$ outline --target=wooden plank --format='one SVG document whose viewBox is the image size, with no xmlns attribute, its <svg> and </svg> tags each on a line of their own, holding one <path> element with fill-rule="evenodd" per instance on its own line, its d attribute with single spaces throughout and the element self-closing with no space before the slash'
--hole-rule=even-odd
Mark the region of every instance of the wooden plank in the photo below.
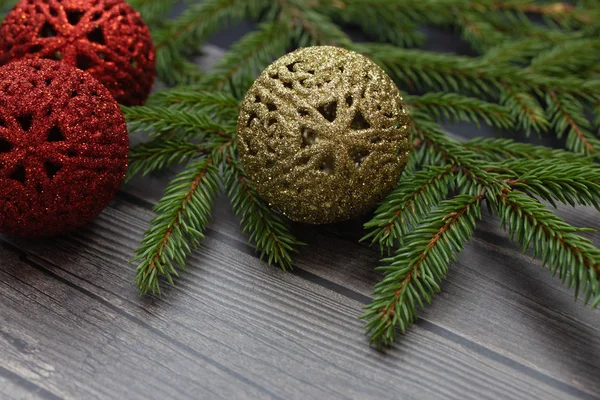
<svg viewBox="0 0 600 400">
<path fill-rule="evenodd" d="M 572 291 L 541 267 L 540 262 L 522 254 L 500 227 L 496 218 L 487 216 L 479 225 L 475 238 L 452 268 L 441 295 L 435 299 L 435 303 L 422 314 L 423 318 L 475 343 L 479 343 L 503 356 L 588 393 L 600 393 L 600 383 L 597 378 L 600 371 L 600 363 L 591 354 L 600 354 L 600 311 L 586 308 L 581 301 L 573 302 Z M 299 268 L 341 288 L 341 293 L 354 292 L 368 297 L 373 286 L 382 277 L 371 268 L 378 264 L 378 253 L 356 243 L 362 234 L 360 220 L 328 227 L 315 227 L 297 226 L 297 232 L 308 245 L 296 258 L 296 264 Z M 164 173 L 132 184 L 125 190 L 135 196 L 157 201 L 169 175 Z M 576 226 L 600 226 L 600 219 L 597 210 L 584 207 L 559 207 L 558 214 Z M 236 219 L 225 204 L 228 200 L 222 199 L 215 211 L 219 232 L 239 241 L 245 241 Z M 598 243 L 600 234 L 587 235 Z"/>
<path fill-rule="evenodd" d="M 163 297 L 138 298 L 131 283 L 134 271 L 126 263 L 152 215 L 147 209 L 121 198 L 94 223 L 69 237 L 35 242 L 5 238 L 10 244 L 2 249 L 2 282 L 11 286 L 0 290 L 3 297 L 11 296 L 11 303 L 2 299 L 2 315 L 8 315 L 10 335 L 42 350 L 35 356 L 36 364 L 26 363 L 21 354 L 4 351 L 10 345 L 1 341 L 2 363 L 30 378 L 30 365 L 47 364 L 61 371 L 50 378 L 33 380 L 37 385 L 68 397 L 88 395 L 106 398 L 122 391 L 130 398 L 172 396 L 168 390 L 179 390 L 178 395 L 189 399 L 192 385 L 199 385 L 200 389 L 221 392 L 220 378 L 225 379 L 235 395 L 250 393 L 244 384 L 252 383 L 263 397 L 397 398 L 400 392 L 404 397 L 435 398 L 593 398 L 589 386 L 578 387 L 540 371 L 539 365 L 524 365 L 491 348 L 472 341 L 430 320 L 427 316 L 394 348 L 383 354 L 368 347 L 361 322 L 356 320 L 367 297 L 344 283 L 322 278 L 325 271 L 339 271 L 346 263 L 363 268 L 368 265 L 340 257 L 326 248 L 302 254 L 299 263 L 304 269 L 300 274 L 286 274 L 260 263 L 240 237 L 231 236 L 221 222 L 228 226 L 233 218 L 216 220 L 202 248 L 191 257 L 187 273 L 178 280 L 176 289 L 167 289 Z M 343 246 L 351 253 L 356 251 L 373 259 L 370 251 L 335 237 L 329 244 Z M 102 360 L 101 367 L 86 377 L 80 363 L 87 358 Z M 227 378 L 207 375 L 205 360 L 232 373 Z M 313 272 L 307 269 L 307 255 L 318 253 L 328 262 L 313 262 Z M 24 251 L 25 266 L 10 252 Z M 154 386 L 178 380 L 177 388 Z M 461 301 L 451 298 L 452 306 Z"/>
<path fill-rule="evenodd" d="M 28 380 L 23 378 L 7 369 L 0 367 L 0 387 L 3 399 L 10 400 L 22 400 L 37 399 L 56 400 L 61 398 L 37 386 Z"/>
<path fill-rule="evenodd" d="M 265 392 L 250 383 L 239 381 L 234 389 L 229 383 L 230 375 L 226 369 L 201 356 L 191 357 L 189 348 L 166 335 L 156 333 L 151 326 L 66 280 L 29 261 L 21 262 L 17 254 L 3 247 L 0 251 L 3 262 L 0 271 L 0 308 L 3 316 L 0 332 L 1 366 L 10 372 L 3 375 L 13 384 L 22 385 L 27 391 L 40 393 L 42 398 L 137 398 L 150 393 L 153 398 L 192 398 L 198 392 L 226 397 L 242 391 L 250 396 L 261 397 Z"/>
</svg>

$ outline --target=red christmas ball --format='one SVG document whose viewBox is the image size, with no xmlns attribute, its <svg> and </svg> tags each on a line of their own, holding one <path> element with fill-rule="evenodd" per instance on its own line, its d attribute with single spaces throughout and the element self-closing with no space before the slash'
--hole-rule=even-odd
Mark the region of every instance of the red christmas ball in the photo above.
<svg viewBox="0 0 600 400">
<path fill-rule="evenodd" d="M 23 60 L 0 67 L 0 231 L 28 237 L 51 236 L 66 233 L 92 220 L 106 207 L 118 190 L 126 172 L 129 145 L 126 124 L 120 108 L 107 89 L 91 76 L 66 64 L 48 60 Z"/>
<path fill-rule="evenodd" d="M 149 30 L 138 13 L 122 0 L 21 0 L 7 16 L 0 27 L 0 65 L 23 58 L 44 58 L 58 60 L 88 72 L 109 89 L 113 96 L 119 103 L 127 105 L 139 105 L 144 103 L 151 91 L 156 73 L 156 65 L 155 52 Z"/>
</svg>

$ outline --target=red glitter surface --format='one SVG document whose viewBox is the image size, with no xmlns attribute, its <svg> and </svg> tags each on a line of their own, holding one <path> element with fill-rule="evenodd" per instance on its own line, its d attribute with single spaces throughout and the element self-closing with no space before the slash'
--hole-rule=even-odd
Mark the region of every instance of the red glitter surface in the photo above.
<svg viewBox="0 0 600 400">
<path fill-rule="evenodd" d="M 126 123 L 118 105 L 106 88 L 88 74 L 62 63 L 48 60 L 26 60 L 11 63 L 0 68 L 0 231 L 28 237 L 51 236 L 68 232 L 92 220 L 106 207 L 118 190 L 125 176 L 129 146 Z"/>
<path fill-rule="evenodd" d="M 43 58 L 59 60 L 88 72 L 106 86 L 119 103 L 127 105 L 142 105 L 151 91 L 156 73 L 155 52 L 149 30 L 138 13 L 122 0 L 21 0 L 7 16 L 0 27 L 0 65 L 22 58 Z"/>
</svg>

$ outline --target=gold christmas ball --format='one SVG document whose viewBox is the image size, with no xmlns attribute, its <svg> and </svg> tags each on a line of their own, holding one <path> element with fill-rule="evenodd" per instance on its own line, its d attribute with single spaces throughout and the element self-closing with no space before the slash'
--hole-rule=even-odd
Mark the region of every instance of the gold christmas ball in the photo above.
<svg viewBox="0 0 600 400">
<path fill-rule="evenodd" d="M 371 60 L 357 53 L 328 45 L 300 49 L 277 60 L 260 75 L 248 92 L 242 104 L 238 125 L 239 153 L 247 174 L 254 184 L 260 196 L 274 208 L 294 221 L 317 224 L 338 222 L 363 214 L 378 203 L 396 184 L 407 161 L 410 149 L 409 132 L 410 117 L 397 88 L 391 78 Z"/>
</svg>

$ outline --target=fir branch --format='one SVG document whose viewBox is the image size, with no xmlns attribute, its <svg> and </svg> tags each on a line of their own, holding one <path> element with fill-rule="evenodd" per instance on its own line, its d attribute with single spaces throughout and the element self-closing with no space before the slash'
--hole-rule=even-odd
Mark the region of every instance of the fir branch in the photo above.
<svg viewBox="0 0 600 400">
<path fill-rule="evenodd" d="M 595 22 L 586 9 L 577 7 L 566 2 L 552 2 L 548 4 L 542 4 L 529 0 L 519 0 L 515 1 L 496 2 L 492 3 L 492 7 L 497 10 L 509 11 L 513 11 L 521 13 L 537 14 L 564 25 L 569 26 L 574 24 L 579 26 Z"/>
<path fill-rule="evenodd" d="M 402 47 L 414 47 L 423 43 L 426 37 L 423 33 L 418 30 L 418 23 L 413 20 L 418 18 L 408 18 L 399 4 L 392 4 L 388 1 L 368 1 L 369 5 L 362 1 L 350 1 L 345 3 L 332 3 L 327 11 L 331 18 L 347 24 L 352 23 L 357 23 L 365 34 L 377 41 L 390 43 Z M 414 9 L 409 7 L 410 11 L 415 11 Z"/>
<path fill-rule="evenodd" d="M 0 13 L 4 13 L 11 9 L 13 7 L 14 7 L 17 2 L 17 0 L 0 0 Z"/>
<path fill-rule="evenodd" d="M 596 66 L 600 60 L 598 53 L 600 49 L 600 40 L 596 38 L 591 39 L 587 38 L 578 40 L 571 40 L 560 45 L 556 46 L 549 50 L 541 53 L 531 61 L 530 70 L 556 76 L 562 76 L 576 73 L 581 70 Z"/>
<path fill-rule="evenodd" d="M 285 54 L 294 38 L 294 33 L 290 28 L 289 22 L 284 21 L 272 23 L 267 23 L 260 25 L 257 31 L 248 34 L 235 44 L 215 65 L 213 71 L 205 76 L 202 83 L 205 87 L 219 89 L 226 87 L 229 91 L 234 90 L 243 96 L 253 81 L 255 76 L 265 68 L 275 59 Z"/>
<path fill-rule="evenodd" d="M 475 11 L 459 13 L 456 21 L 461 29 L 462 37 L 472 45 L 474 49 L 480 53 L 484 53 L 489 49 L 501 45 L 513 39 L 508 33 L 499 29 L 490 21 L 488 15 L 483 15 Z"/>
<path fill-rule="evenodd" d="M 456 254 L 462 251 L 464 245 L 472 235 L 475 228 L 476 220 L 481 218 L 480 202 L 483 196 L 460 195 L 453 199 L 444 201 L 416 229 L 405 236 L 402 247 L 398 249 L 394 256 L 383 260 L 386 265 L 377 269 L 385 272 L 385 278 L 376 285 L 373 300 L 366 308 L 362 318 L 367 319 L 366 330 L 377 347 L 390 344 L 395 341 L 397 327 L 403 333 L 415 320 L 418 306 L 422 308 L 425 302 L 430 303 L 433 295 L 440 290 L 439 283 L 446 275 L 449 264 L 456 259 Z"/>
<path fill-rule="evenodd" d="M 239 110 L 239 101 L 228 92 L 220 91 L 219 92 L 202 90 L 202 85 L 197 86 L 193 86 L 177 87 L 156 92 L 152 95 L 146 104 L 156 106 L 178 106 L 178 110 L 195 111 L 201 111 L 208 114 L 227 114 L 221 116 L 224 118 L 227 116 L 234 120 Z"/>
<path fill-rule="evenodd" d="M 541 40 L 537 38 L 522 38 L 517 40 L 511 40 L 505 41 L 487 50 L 483 56 L 486 63 L 493 64 L 501 64 L 499 63 L 522 65 L 529 64 L 531 58 L 538 55 L 543 51 L 552 47 L 553 43 L 547 40 Z M 571 38 L 567 37 L 563 41 L 567 41 Z M 562 37 L 567 34 L 561 34 Z"/>
<path fill-rule="evenodd" d="M 369 9 L 378 9 L 391 13 L 395 12 L 404 19 L 420 24 L 441 25 L 445 26 L 453 24 L 463 16 L 477 16 L 477 20 L 483 22 L 487 21 L 496 24 L 502 23 L 504 30 L 516 31 L 515 36 L 533 25 L 527 19 L 525 14 L 536 14 L 546 18 L 550 22 L 559 22 L 566 28 L 573 27 L 592 26 L 600 20 L 599 14 L 595 7 L 591 5 L 578 7 L 562 2 L 553 2 L 548 4 L 540 5 L 531 0 L 514 0 L 508 1 L 486 0 L 422 0 L 418 1 L 404 0 L 395 0 L 391 2 L 387 0 L 338 0 L 332 3 L 342 13 L 346 8 Z M 520 23 L 522 29 L 516 29 Z"/>
<path fill-rule="evenodd" d="M 467 193 L 473 195 L 480 193 L 484 188 L 493 189 L 495 192 L 501 190 L 505 185 L 501 182 L 493 178 L 489 173 L 485 171 L 485 166 L 478 154 L 468 149 L 459 142 L 448 137 L 437 123 L 430 121 L 420 120 L 414 122 L 414 129 L 416 141 L 416 147 L 422 146 L 428 148 L 422 161 L 426 165 L 454 165 L 456 174 L 456 186 L 463 193 Z"/>
<path fill-rule="evenodd" d="M 165 83 L 169 85 L 194 85 L 199 83 L 204 75 L 197 64 L 196 64 L 185 59 L 182 53 L 180 57 L 175 57 L 167 63 L 160 57 L 161 53 L 158 53 L 157 64 L 158 77 Z M 166 74 L 168 70 L 168 77 Z"/>
<path fill-rule="evenodd" d="M 587 118 L 585 114 L 585 109 L 582 103 L 572 95 L 551 91 L 546 96 L 546 101 L 549 106 L 548 112 L 550 116 L 550 121 L 560 138 L 566 131 L 567 135 L 566 147 L 572 151 L 587 154 L 595 154 L 600 148 L 600 142 L 590 131 L 591 127 L 591 123 Z"/>
<path fill-rule="evenodd" d="M 466 11 L 457 15 L 457 21 L 462 29 L 463 36 L 479 53 L 485 53 L 486 58 L 490 52 L 490 58 L 500 62 L 511 62 L 520 63 L 555 45 L 582 38 L 586 36 L 584 32 L 558 29 L 533 22 L 523 14 L 500 13 L 478 10 L 474 10 L 470 12 Z"/>
<path fill-rule="evenodd" d="M 476 152 L 484 158 L 491 161 L 501 161 L 512 158 L 542 160 L 546 159 L 557 160 L 564 163 L 585 163 L 590 164 L 594 162 L 593 158 L 583 156 L 580 154 L 548 147 L 519 142 L 509 139 L 477 138 L 463 144 L 465 147 Z"/>
<path fill-rule="evenodd" d="M 192 50 L 197 51 L 206 41 L 211 34 L 231 23 L 250 17 L 256 17 L 267 5 L 267 0 L 208 0 L 192 5 L 177 18 L 168 22 L 163 28 L 157 31 L 153 35 L 157 52 L 157 68 L 159 76 L 164 82 L 171 83 L 189 81 L 188 77 L 190 70 L 186 67 L 184 55 Z"/>
<path fill-rule="evenodd" d="M 422 90 L 449 91 L 458 92 L 462 90 L 474 93 L 496 93 L 501 87 L 499 70 L 497 76 L 493 76 L 491 70 L 484 68 L 479 59 L 443 54 L 426 52 L 419 50 L 402 49 L 389 45 L 368 43 L 370 44 L 355 44 L 354 49 L 368 56 L 385 69 L 394 77 L 404 82 L 410 87 L 415 87 Z"/>
<path fill-rule="evenodd" d="M 269 264 L 275 263 L 285 271 L 292 269 L 292 253 L 296 252 L 297 247 L 305 244 L 296 239 L 289 230 L 288 223 L 284 218 L 272 210 L 257 194 L 252 184 L 246 176 L 240 163 L 236 158 L 235 152 L 231 152 L 227 158 L 223 173 L 223 180 L 234 211 L 238 215 L 242 216 L 241 222 L 244 232 L 250 232 L 249 242 L 255 245 L 256 249 L 260 254 L 261 259 L 265 258 Z"/>
<path fill-rule="evenodd" d="M 139 261 L 136 280 L 138 287 L 142 294 L 149 292 L 160 293 L 160 277 L 164 278 L 173 285 L 173 277 L 178 275 L 176 267 L 184 268 L 186 258 L 198 241 L 204 237 L 203 233 L 209 220 L 214 200 L 219 190 L 218 171 L 211 156 L 192 163 L 171 182 L 164 195 L 155 208 L 157 215 L 152 221 L 150 229 L 145 233 L 141 247 L 137 250 L 134 262 Z"/>
<path fill-rule="evenodd" d="M 498 212 L 501 218 L 502 225 L 509 230 L 511 237 L 521 244 L 524 252 L 531 247 L 533 251 L 533 257 L 540 256 L 544 266 L 548 265 L 554 276 L 558 273 L 564 283 L 568 278 L 568 286 L 575 289 L 575 297 L 581 291 L 585 292 L 585 303 L 596 297 L 592 304 L 597 306 L 597 300 L 600 295 L 600 283 L 598 279 L 600 268 L 600 250 L 589 241 L 576 233 L 589 231 L 588 229 L 576 228 L 568 224 L 547 209 L 544 205 L 520 192 L 508 192 L 500 195 L 498 199 Z"/>
<path fill-rule="evenodd" d="M 371 231 L 360 240 L 363 241 L 370 240 L 372 245 L 379 242 L 381 249 L 392 247 L 413 229 L 430 213 L 432 208 L 438 205 L 453 189 L 456 167 L 448 165 L 444 167 L 429 167 L 421 172 L 413 173 L 405 171 L 402 176 L 398 187 L 383 200 L 370 221 L 364 224 L 364 228 Z"/>
<path fill-rule="evenodd" d="M 417 24 L 448 25 L 452 23 L 457 9 L 465 8 L 470 5 L 470 1 L 458 0 L 422 0 L 418 1 L 406 0 L 395 0 L 393 3 L 388 0 L 338 0 L 331 3 L 330 12 L 344 13 L 348 15 L 360 18 L 358 14 L 361 10 L 366 13 L 373 12 L 382 16 L 387 15 L 400 20 Z M 431 12 L 434 8 L 437 12 Z"/>
<path fill-rule="evenodd" d="M 159 138 L 152 141 L 138 145 L 131 150 L 129 158 L 129 167 L 127 173 L 126 181 L 128 181 L 140 173 L 144 176 L 156 170 L 165 169 L 177 164 L 186 163 L 195 157 L 209 154 L 212 150 L 211 148 L 199 146 L 198 144 L 185 140 L 165 140 Z"/>
<path fill-rule="evenodd" d="M 600 99 L 600 80 L 584 80 L 573 76 L 557 78 L 514 66 L 489 63 L 484 57 L 474 58 L 415 50 L 403 49 L 390 45 L 370 43 L 366 44 L 354 45 L 355 49 L 369 56 L 388 71 L 391 75 L 404 82 L 410 87 L 415 87 L 425 90 L 437 90 L 483 94 L 497 99 L 497 93 L 507 87 L 515 88 L 522 88 L 531 93 L 542 93 L 548 91 L 554 91 L 573 95 L 591 101 Z"/>
<path fill-rule="evenodd" d="M 155 43 L 156 48 L 161 48 L 169 46 L 175 43 L 186 42 L 194 40 L 204 41 L 213 32 L 221 27 L 219 23 L 225 19 L 233 16 L 244 17 L 236 12 L 240 12 L 242 3 L 238 0 L 211 0 L 193 5 L 185 10 L 179 17 L 173 20 L 169 21 L 165 29 L 161 31 Z M 170 38 L 168 34 L 174 35 Z"/>
<path fill-rule="evenodd" d="M 600 62 L 599 49 L 600 51 L 600 40 L 596 38 L 591 39 L 587 38 L 578 40 L 572 40 L 554 47 L 547 51 L 541 53 L 533 59 L 529 68 L 531 70 L 542 73 L 559 76 L 571 74 L 575 73 L 583 69 L 595 66 Z"/>
<path fill-rule="evenodd" d="M 593 206 L 600 211 L 600 169 L 596 163 L 582 163 L 575 161 L 567 163 L 557 163 L 556 159 L 547 158 L 534 160 L 508 160 L 501 164 L 498 169 L 502 173 L 511 175 L 510 186 L 522 191 L 531 196 L 538 196 L 555 206 L 557 201 L 563 204 Z"/>
<path fill-rule="evenodd" d="M 547 131 L 550 126 L 550 122 L 546 118 L 544 110 L 537 98 L 528 93 L 510 88 L 505 88 L 502 92 L 500 103 L 504 105 L 510 110 L 513 117 L 517 124 L 517 128 L 522 129 L 528 137 L 533 130 L 539 134 L 542 132 Z"/>
<path fill-rule="evenodd" d="M 418 112 L 425 112 L 430 114 L 436 118 L 444 118 L 451 121 L 461 121 L 472 122 L 479 126 L 481 119 L 488 125 L 500 128 L 510 128 L 514 125 L 513 118 L 508 108 L 498 104 L 487 102 L 478 98 L 468 97 L 453 93 L 429 93 L 421 96 L 406 96 L 405 100 L 409 107 Z"/>
<path fill-rule="evenodd" d="M 194 134 L 196 135 L 209 133 L 228 137 L 230 132 L 234 130 L 233 126 L 222 125 L 213 121 L 206 115 L 198 113 L 192 113 L 167 107 L 159 107 L 141 106 L 139 107 L 121 107 L 124 113 L 131 133 L 138 133 L 149 132 L 152 137 L 159 137 L 176 131 L 184 134 L 183 136 Z"/>
<path fill-rule="evenodd" d="M 165 16 L 169 14 L 175 3 L 171 0 L 128 0 L 127 2 L 137 11 L 140 13 L 145 23 L 152 27 L 156 25 L 160 25 L 165 19 Z"/>
<path fill-rule="evenodd" d="M 314 9 L 317 3 L 307 2 L 303 0 L 277 0 L 277 5 L 280 11 L 280 18 L 291 20 L 293 24 L 299 32 L 297 47 L 304 47 L 316 45 L 333 45 L 348 48 L 352 45 L 352 41 L 326 14 Z"/>
</svg>

